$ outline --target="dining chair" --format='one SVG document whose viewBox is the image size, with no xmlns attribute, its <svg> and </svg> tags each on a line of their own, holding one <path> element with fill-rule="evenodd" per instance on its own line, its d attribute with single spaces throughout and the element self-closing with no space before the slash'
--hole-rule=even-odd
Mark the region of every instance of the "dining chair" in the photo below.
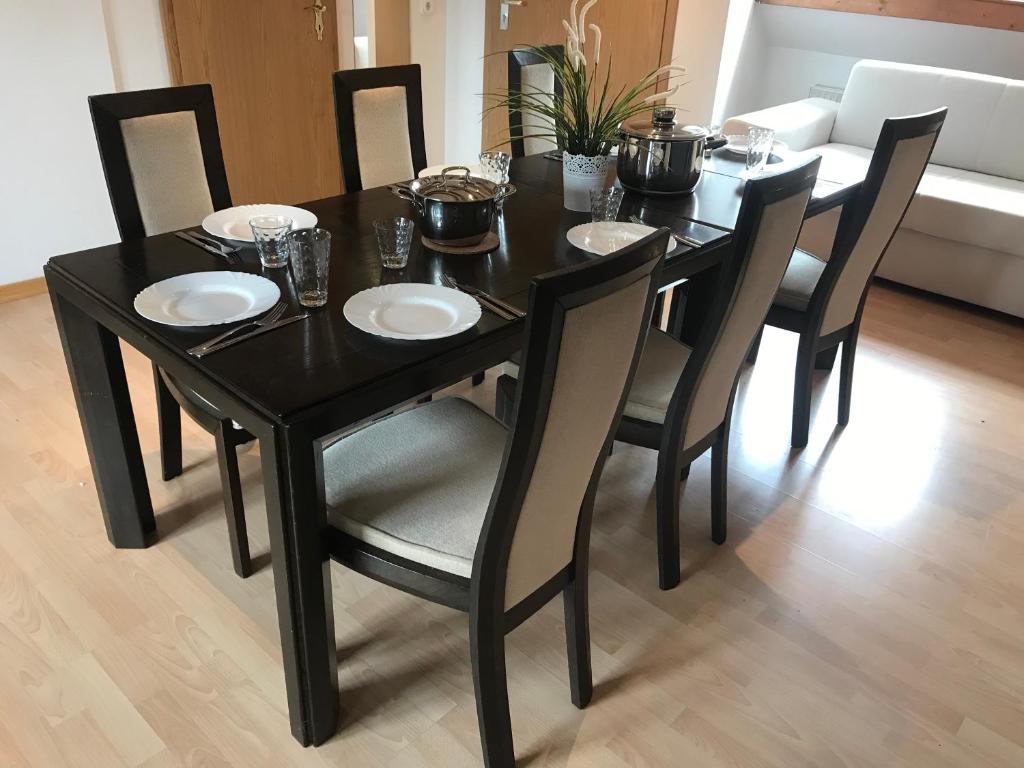
<svg viewBox="0 0 1024 768">
<path fill-rule="evenodd" d="M 565 614 L 571 701 L 585 708 L 592 694 L 587 586 L 590 525 L 598 481 L 650 320 L 668 234 L 664 229 L 609 256 L 535 278 L 530 288 L 521 383 L 515 393 L 510 428 L 465 399 L 449 397 L 384 418 L 324 448 L 322 458 L 330 556 L 352 569 L 407 592 L 468 613 L 472 668 L 484 762 L 492 768 L 515 765 L 506 678 L 504 637 L 561 592 Z"/>
<path fill-rule="evenodd" d="M 405 65 L 336 71 L 333 76 L 339 150 L 345 191 L 351 192 L 413 179 L 427 166 L 424 133 L 420 64 Z"/>
<path fill-rule="evenodd" d="M 733 249 L 721 266 L 717 289 L 693 349 L 657 328 L 651 327 L 615 439 L 658 451 L 656 503 L 659 584 L 662 589 L 673 589 L 680 582 L 679 486 L 693 460 L 712 449 L 712 539 L 721 545 L 726 539 L 726 476 L 732 402 L 742 363 L 774 297 L 799 234 L 820 161 L 817 156 L 790 170 L 750 181 L 745 186 L 734 235 Z M 514 367 L 506 366 L 506 373 L 498 379 L 496 413 L 507 419 Z"/>
<path fill-rule="evenodd" d="M 515 49 L 508 52 L 508 93 L 523 93 L 554 94 L 555 102 L 561 104 L 563 97 L 562 83 L 555 76 L 549 62 L 531 49 Z M 523 109 L 516 109 L 513 105 L 509 109 L 509 131 L 512 157 L 523 157 L 527 155 L 539 154 L 558 148 L 554 139 L 526 136 L 532 129 L 553 133 L 553 126 L 547 118 L 538 114 L 530 114 L 524 127 Z M 544 50 L 561 61 L 564 55 L 564 47 L 560 45 L 544 46 Z"/>
<path fill-rule="evenodd" d="M 796 248 L 764 324 L 800 334 L 795 370 L 791 446 L 798 449 L 808 443 L 814 367 L 831 369 L 838 347 L 842 345 L 838 410 L 838 424 L 844 426 L 849 423 L 854 363 L 862 314 L 872 278 L 911 203 L 939 135 L 947 109 L 939 109 L 925 114 L 886 120 L 882 126 L 866 176 L 855 199 L 843 207 L 830 258 L 827 262 Z M 756 361 L 760 333 L 751 348 L 748 361 Z"/>
<path fill-rule="evenodd" d="M 220 142 L 212 88 L 206 84 L 90 96 L 88 101 L 115 220 L 122 242 L 195 226 L 213 211 L 232 207 Z M 255 438 L 213 405 L 154 365 L 162 476 L 165 481 L 182 474 L 181 409 L 215 438 L 234 570 L 242 578 L 252 573 L 236 448 Z"/>
</svg>

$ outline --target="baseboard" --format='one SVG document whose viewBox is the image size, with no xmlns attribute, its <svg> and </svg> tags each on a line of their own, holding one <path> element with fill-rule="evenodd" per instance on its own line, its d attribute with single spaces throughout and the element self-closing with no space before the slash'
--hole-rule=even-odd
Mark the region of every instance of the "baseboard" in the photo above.
<svg viewBox="0 0 1024 768">
<path fill-rule="evenodd" d="M 40 294 L 47 291 L 45 277 L 38 277 L 13 283 L 0 285 L 0 304 L 18 300 Z"/>
</svg>

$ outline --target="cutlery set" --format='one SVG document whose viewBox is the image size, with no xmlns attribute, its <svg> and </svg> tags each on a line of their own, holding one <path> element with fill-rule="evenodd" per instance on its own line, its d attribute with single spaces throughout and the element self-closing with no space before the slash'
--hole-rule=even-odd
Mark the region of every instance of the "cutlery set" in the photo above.
<svg viewBox="0 0 1024 768">
<path fill-rule="evenodd" d="M 188 353 L 197 358 L 201 358 L 205 356 L 267 332 L 306 318 L 310 315 L 306 312 L 288 317 L 282 317 L 287 308 L 286 302 L 279 302 L 259 319 L 241 324 L 205 342 L 188 349 Z M 237 332 L 247 329 L 247 332 L 241 334 Z"/>
<path fill-rule="evenodd" d="M 459 283 L 449 276 L 445 274 L 442 278 L 442 282 L 446 287 L 466 293 L 472 296 L 485 308 L 505 320 L 515 320 L 525 317 L 525 312 L 516 307 L 477 288 Z"/>
<path fill-rule="evenodd" d="M 678 232 L 672 231 L 672 236 L 681 243 L 692 248 L 700 248 L 705 244 L 701 241 Z M 651 226 L 635 215 L 631 215 L 629 219 L 631 223 L 638 224 L 647 226 Z"/>
<path fill-rule="evenodd" d="M 178 238 L 225 260 L 228 265 L 235 265 L 239 263 L 238 247 L 229 246 L 205 235 L 190 231 L 179 231 L 174 233 Z"/>
</svg>

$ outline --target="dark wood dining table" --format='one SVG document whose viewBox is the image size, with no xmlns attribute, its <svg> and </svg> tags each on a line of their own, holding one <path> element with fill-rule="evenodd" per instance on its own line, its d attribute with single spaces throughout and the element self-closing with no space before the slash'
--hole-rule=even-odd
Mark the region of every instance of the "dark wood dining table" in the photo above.
<svg viewBox="0 0 1024 768">
<path fill-rule="evenodd" d="M 487 255 L 461 256 L 436 254 L 415 241 L 407 269 L 395 273 L 380 268 L 372 220 L 411 213 L 409 205 L 381 187 L 304 204 L 333 235 L 328 304 L 308 318 L 198 360 L 185 350 L 215 333 L 211 328 L 178 328 L 146 321 L 133 310 L 133 299 L 142 289 L 160 280 L 191 272 L 232 269 L 261 273 L 278 284 L 293 310 L 299 308 L 287 270 L 261 270 L 255 251 L 245 250 L 241 266 L 230 266 L 169 233 L 54 257 L 44 270 L 74 392 L 109 541 L 117 548 L 141 548 L 155 543 L 158 533 L 118 339 L 123 340 L 239 423 L 259 439 L 291 733 L 304 745 L 323 743 L 337 731 L 339 695 L 329 562 L 325 547 L 326 512 L 323 497 L 321 446 L 331 435 L 501 363 L 519 349 L 526 321 L 505 321 L 486 311 L 474 329 L 458 336 L 430 342 L 391 341 L 368 335 L 346 323 L 341 307 L 355 292 L 387 282 L 439 282 L 444 273 L 524 308 L 533 276 L 594 258 L 567 243 L 566 231 L 590 217 L 563 209 L 560 164 L 538 155 L 513 161 L 510 179 L 519 187 L 496 222 L 501 246 Z M 663 277 L 665 287 L 692 280 L 685 311 L 674 313 L 675 333 L 692 338 L 699 326 L 701 299 L 714 283 L 718 265 L 729 251 L 744 182 L 735 161 L 715 156 L 693 195 L 677 197 L 625 196 L 621 216 L 637 215 L 654 226 L 666 226 L 704 242 L 700 248 L 680 247 L 667 256 Z M 825 185 L 814 193 L 810 215 L 845 203 L 858 186 Z"/>
</svg>

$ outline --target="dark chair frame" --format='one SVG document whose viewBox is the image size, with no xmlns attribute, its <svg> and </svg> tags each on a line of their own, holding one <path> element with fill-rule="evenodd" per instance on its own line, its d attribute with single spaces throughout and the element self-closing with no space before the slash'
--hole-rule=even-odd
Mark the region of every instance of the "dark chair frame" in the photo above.
<svg viewBox="0 0 1024 768">
<path fill-rule="evenodd" d="M 592 693 L 588 607 L 588 553 L 594 501 L 601 472 L 642 351 L 642 335 L 634 353 L 624 391 L 590 479 L 579 514 L 572 562 L 514 607 L 505 610 L 506 570 L 520 511 L 538 455 L 548 414 L 566 314 L 572 308 L 599 299 L 650 275 L 651 280 L 642 327 L 649 325 L 669 230 L 665 229 L 602 259 L 539 277 L 531 283 L 521 382 L 514 397 L 512 427 L 475 555 L 471 579 L 421 565 L 374 547 L 331 526 L 328 530 L 328 549 L 333 559 L 367 576 L 423 598 L 469 613 L 471 653 L 483 755 L 488 768 L 515 765 L 506 678 L 504 637 L 561 592 L 565 614 L 571 700 L 580 709 L 589 703 Z"/>
<path fill-rule="evenodd" d="M 804 192 L 809 196 L 815 184 L 820 158 L 815 158 L 789 171 L 749 182 L 745 186 L 731 252 L 721 264 L 717 287 L 694 348 L 674 390 L 663 424 L 623 416 L 616 435 L 618 440 L 658 451 L 656 498 L 659 586 L 665 590 L 675 588 L 680 580 L 679 483 L 687 476 L 691 462 L 710 448 L 712 452 L 712 485 L 711 498 L 712 540 L 719 545 L 725 542 L 727 530 L 727 473 L 731 415 L 740 369 L 736 372 L 724 420 L 685 451 L 683 445 L 696 393 L 708 369 L 712 354 L 737 297 L 737 289 L 749 264 L 765 208 L 770 204 Z M 499 379 L 498 410 L 500 419 L 508 407 L 509 382 Z"/>
<path fill-rule="evenodd" d="M 522 68 L 526 66 L 548 63 L 545 59 L 535 52 L 529 49 L 515 49 L 508 52 L 508 90 L 510 94 L 520 92 L 522 87 Z M 509 132 L 512 158 L 525 157 L 525 142 L 523 126 L 523 115 L 521 109 L 515 109 L 510 106 L 508 114 L 509 120 Z M 560 45 L 543 46 L 546 51 L 561 60 L 564 56 L 564 46 Z M 554 83 L 554 94 L 556 103 L 561 104 L 563 100 L 563 90 L 561 82 L 556 75 Z"/>
<path fill-rule="evenodd" d="M 195 114 L 208 187 L 215 210 L 231 207 L 231 201 L 218 130 L 212 87 L 209 83 L 93 96 L 88 99 L 101 160 L 116 222 L 122 241 L 146 237 L 120 125 L 121 120 L 137 117 L 191 111 Z M 182 474 L 181 409 L 215 438 L 234 571 L 243 578 L 251 574 L 252 570 L 236 451 L 237 446 L 252 441 L 253 435 L 235 426 L 229 417 L 176 382 L 166 372 L 153 365 L 158 417 L 162 478 L 166 481 Z"/>
<path fill-rule="evenodd" d="M 414 177 L 420 173 L 427 165 L 424 133 L 421 79 L 421 69 L 419 64 L 345 70 L 335 72 L 333 76 L 338 144 L 345 192 L 362 191 L 363 186 L 358 157 L 353 100 L 353 95 L 356 91 L 396 86 L 405 86 L 408 128 Z"/>
<path fill-rule="evenodd" d="M 798 310 L 773 304 L 764 324 L 800 334 L 795 368 L 791 442 L 792 448 L 803 448 L 808 442 L 814 369 L 831 369 L 840 344 L 842 348 L 837 424 L 844 426 L 849 423 L 854 364 L 863 310 L 874 275 L 913 200 L 913 195 L 902 213 L 892 235 L 883 248 L 867 279 L 852 323 L 824 336 L 820 332 L 832 294 L 874 208 L 898 142 L 933 134 L 936 142 L 948 110 L 944 108 L 916 116 L 887 119 L 883 125 L 864 181 L 854 200 L 845 205 L 841 214 L 831 255 L 815 287 L 806 310 Z M 747 361 L 755 362 L 761 336 L 759 332 Z"/>
</svg>

